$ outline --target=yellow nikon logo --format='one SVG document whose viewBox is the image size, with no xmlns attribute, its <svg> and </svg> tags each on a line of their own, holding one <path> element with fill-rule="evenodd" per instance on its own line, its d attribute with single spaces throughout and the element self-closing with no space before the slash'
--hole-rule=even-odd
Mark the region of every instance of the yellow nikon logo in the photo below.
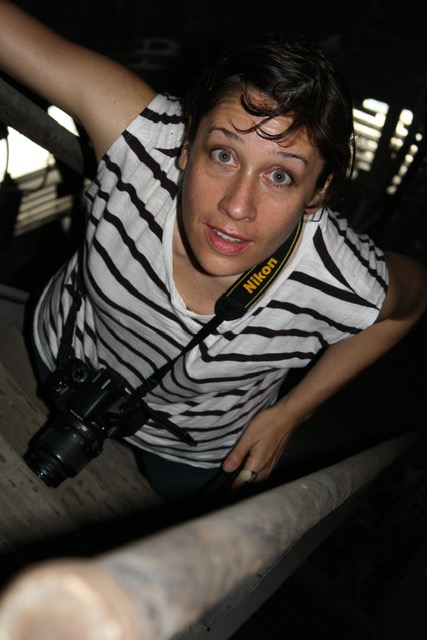
<svg viewBox="0 0 427 640">
<path fill-rule="evenodd" d="M 263 266 L 259 272 L 252 274 L 250 278 L 242 285 L 251 295 L 255 291 L 260 284 L 269 276 L 279 261 L 272 257 L 269 260 L 267 264 Z"/>
</svg>

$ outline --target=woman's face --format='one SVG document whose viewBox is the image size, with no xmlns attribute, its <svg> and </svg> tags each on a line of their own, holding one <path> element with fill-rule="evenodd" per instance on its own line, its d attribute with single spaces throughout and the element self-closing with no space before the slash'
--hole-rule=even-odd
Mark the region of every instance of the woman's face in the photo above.
<svg viewBox="0 0 427 640">
<path fill-rule="evenodd" d="M 296 137 L 292 144 L 278 142 L 263 138 L 255 131 L 243 133 L 262 119 L 250 115 L 243 109 L 238 98 L 230 97 L 222 102 L 203 119 L 191 147 L 184 148 L 179 161 L 180 168 L 184 170 L 182 193 L 180 226 L 183 244 L 191 259 L 202 272 L 217 277 L 237 276 L 270 256 L 290 235 L 308 203 L 312 202 L 316 194 L 316 182 L 325 163 L 316 148 L 311 144 L 305 134 Z M 280 133 L 290 125 L 290 118 L 278 117 L 263 125 L 263 130 L 270 134 Z"/>
</svg>

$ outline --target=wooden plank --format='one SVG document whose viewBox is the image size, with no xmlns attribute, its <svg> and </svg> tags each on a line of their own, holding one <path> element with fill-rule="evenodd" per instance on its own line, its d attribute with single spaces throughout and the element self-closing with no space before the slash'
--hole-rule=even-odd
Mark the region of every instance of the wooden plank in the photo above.
<svg viewBox="0 0 427 640">
<path fill-rule="evenodd" d="M 7 541 L 13 549 L 46 538 L 72 533 L 76 537 L 76 541 L 82 545 L 82 551 L 86 546 L 87 538 L 81 533 L 67 510 L 44 483 L 39 482 L 37 478 L 4 438 L 0 434 L 0 508 L 1 520 L 0 529 L 3 540 Z"/>
<path fill-rule="evenodd" d="M 124 443 L 111 440 L 106 440 L 103 454 L 90 462 L 90 468 L 94 477 L 100 484 L 104 482 L 108 491 L 116 495 L 121 505 L 127 511 L 157 504 L 161 502 L 137 467 L 130 447 Z M 36 407 L 41 413 L 35 419 L 40 426 L 45 422 L 47 411 L 46 407 L 37 394 L 37 383 L 30 362 L 22 335 L 16 327 L 6 327 L 0 331 L 0 361 L 7 370 L 7 394 L 19 396 L 23 393 Z M 13 441 L 21 452 L 27 446 L 28 438 L 35 430 L 25 434 L 25 439 L 18 439 L 19 434 L 14 429 Z M 68 484 L 73 484 L 77 488 L 81 487 L 78 480 L 71 480 Z M 21 398 L 15 403 L 21 407 L 25 400 Z M 25 405 L 24 412 L 29 411 L 29 407 Z M 33 415 L 33 407 L 30 411 Z"/>
<path fill-rule="evenodd" d="M 91 556 L 97 553 L 99 546 L 97 538 L 79 527 L 70 516 L 69 512 L 56 497 L 32 472 L 4 438 L 0 434 L 0 584 L 6 582 L 29 564 L 56 557 Z"/>
<path fill-rule="evenodd" d="M 46 407 L 37 397 L 35 380 L 21 334 L 13 327 L 0 333 L 0 456 L 0 581 L 4 581 L 29 563 L 58 556 L 91 555 L 110 549 L 112 545 L 127 542 L 136 529 L 136 535 L 143 535 L 145 526 L 151 524 L 145 513 L 147 507 L 158 506 L 161 502 L 137 468 L 130 448 L 119 442 L 106 440 L 103 454 L 93 460 L 74 478 L 68 479 L 56 489 L 47 486 L 26 464 L 22 457 L 31 438 L 36 434 L 47 419 Z"/>
<path fill-rule="evenodd" d="M 137 467 L 130 447 L 122 443 L 109 440 L 105 444 L 104 451 L 100 456 L 90 462 L 90 469 L 93 475 L 92 480 L 106 485 L 109 493 L 115 495 L 120 506 L 120 510 L 124 509 L 126 513 L 130 510 L 162 503 L 158 497 L 151 488 Z M 19 394 L 23 391 L 25 396 L 32 402 L 43 415 L 36 418 L 40 427 L 45 421 L 46 407 L 37 394 L 37 384 L 22 335 L 16 327 L 6 327 L 0 331 L 0 361 L 7 370 L 10 384 L 14 380 L 16 384 L 12 390 L 9 386 L 7 393 Z M 29 436 L 37 431 L 32 429 L 31 433 L 25 435 L 25 441 L 17 441 L 16 437 L 20 434 L 15 433 L 13 442 L 23 450 L 26 446 Z M 68 481 L 68 485 L 73 484 L 76 490 L 80 490 L 81 486 L 79 479 Z"/>
<path fill-rule="evenodd" d="M 151 488 L 145 478 L 137 469 L 127 449 L 119 443 L 108 440 L 100 457 L 93 460 L 73 479 L 68 479 L 56 489 L 46 487 L 43 482 L 33 474 L 34 482 L 51 492 L 74 521 L 81 526 L 85 526 L 115 519 L 150 506 L 161 504 L 160 500 Z M 45 422 L 46 417 L 20 388 L 0 362 L 0 432 L 15 452 L 22 456 L 27 449 L 29 441 Z"/>
<path fill-rule="evenodd" d="M 42 413 L 47 413 L 47 410 L 43 402 L 37 393 L 37 385 L 36 378 L 32 369 L 28 353 L 21 333 L 16 326 L 9 326 L 0 329 L 0 361 L 17 383 L 21 389 L 35 405 L 39 408 Z"/>
</svg>

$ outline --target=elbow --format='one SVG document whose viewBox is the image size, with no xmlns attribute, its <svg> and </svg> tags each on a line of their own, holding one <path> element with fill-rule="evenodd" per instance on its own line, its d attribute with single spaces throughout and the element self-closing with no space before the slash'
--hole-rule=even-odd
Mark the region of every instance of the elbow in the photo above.
<svg viewBox="0 0 427 640">
<path fill-rule="evenodd" d="M 389 274 L 389 284 L 385 300 L 377 321 L 388 319 L 402 320 L 406 319 L 414 323 L 423 315 L 427 308 L 427 270 L 425 266 L 415 260 L 404 255 L 390 252 L 386 252 L 386 258 Z"/>
</svg>

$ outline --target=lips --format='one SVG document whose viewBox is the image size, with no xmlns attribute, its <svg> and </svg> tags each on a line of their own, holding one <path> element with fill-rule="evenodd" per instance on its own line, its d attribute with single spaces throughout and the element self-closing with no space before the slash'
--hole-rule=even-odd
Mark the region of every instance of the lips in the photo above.
<svg viewBox="0 0 427 640">
<path fill-rule="evenodd" d="M 222 230 L 207 226 L 207 237 L 210 244 L 215 251 L 224 255 L 235 255 L 244 251 L 252 242 L 235 235 L 228 234 Z"/>
</svg>

